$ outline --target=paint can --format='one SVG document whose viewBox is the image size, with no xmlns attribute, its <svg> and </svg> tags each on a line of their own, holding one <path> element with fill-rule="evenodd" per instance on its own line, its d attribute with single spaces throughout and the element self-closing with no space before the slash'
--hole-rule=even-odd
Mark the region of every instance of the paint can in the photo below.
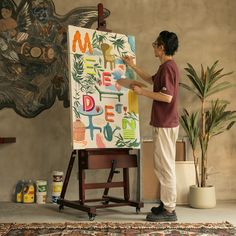
<svg viewBox="0 0 236 236">
<path fill-rule="evenodd" d="M 36 203 L 40 204 L 44 204 L 46 203 L 47 191 L 47 181 L 43 180 L 37 180 L 36 183 Z"/>
<path fill-rule="evenodd" d="M 62 189 L 63 183 L 63 172 L 61 171 L 53 171 L 53 175 L 52 190 L 52 201 L 53 203 L 57 203 L 57 201 L 60 197 Z"/>
</svg>

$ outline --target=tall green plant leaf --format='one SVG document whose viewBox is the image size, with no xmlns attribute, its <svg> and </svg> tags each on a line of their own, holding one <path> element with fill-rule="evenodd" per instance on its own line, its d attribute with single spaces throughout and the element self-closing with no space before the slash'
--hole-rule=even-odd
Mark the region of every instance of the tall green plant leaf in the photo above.
<svg viewBox="0 0 236 236">
<path fill-rule="evenodd" d="M 183 112 L 183 113 L 180 118 L 180 122 L 186 133 L 189 139 L 190 143 L 190 144 L 195 151 L 197 141 L 199 134 L 199 112 L 197 112 L 190 114 L 188 112 L 185 108 Z"/>
<path fill-rule="evenodd" d="M 196 90 L 188 85 L 183 83 L 179 83 L 180 86 L 192 92 L 198 97 L 199 97 L 200 100 L 201 98 L 201 97 Z"/>
<path fill-rule="evenodd" d="M 198 159 L 195 154 L 195 150 L 199 143 L 201 150 L 201 162 L 199 167 L 201 167 L 201 183 L 197 185 L 203 187 L 207 186 L 207 164 L 208 162 L 207 151 L 210 139 L 214 136 L 218 135 L 232 128 L 236 121 L 236 111 L 231 111 L 227 110 L 227 103 L 219 100 L 219 99 L 211 101 L 211 105 L 208 109 L 206 99 L 213 95 L 226 89 L 231 88 L 236 85 L 226 81 L 219 82 L 222 78 L 233 73 L 231 72 L 222 74 L 223 68 L 217 70 L 218 61 L 215 61 L 212 66 L 206 68 L 206 71 L 201 64 L 201 68 L 200 75 L 198 75 L 192 65 L 188 63 L 188 67 L 186 68 L 188 81 L 194 86 L 192 87 L 185 83 L 180 83 L 180 87 L 181 86 L 191 92 L 201 100 L 199 112 L 200 115 L 196 115 L 196 113 L 190 114 L 185 110 L 180 118 L 180 122 L 188 137 L 193 150 L 193 154 L 195 163 L 195 169 L 196 175 L 198 178 L 197 169 Z M 198 132 L 198 136 L 196 135 Z"/>
<path fill-rule="evenodd" d="M 235 85 L 233 85 L 229 82 L 225 81 L 225 82 L 220 83 L 210 89 L 208 93 L 207 92 L 206 97 L 208 97 L 214 94 L 222 91 L 229 88 L 231 88 Z"/>
<path fill-rule="evenodd" d="M 223 133 L 225 131 L 231 129 L 234 124 L 236 120 L 236 111 L 228 111 L 226 110 L 227 106 L 227 104 L 218 99 L 216 100 L 211 102 L 211 108 L 207 111 L 206 112 L 206 130 L 208 133 L 210 138 L 213 136 Z"/>
</svg>

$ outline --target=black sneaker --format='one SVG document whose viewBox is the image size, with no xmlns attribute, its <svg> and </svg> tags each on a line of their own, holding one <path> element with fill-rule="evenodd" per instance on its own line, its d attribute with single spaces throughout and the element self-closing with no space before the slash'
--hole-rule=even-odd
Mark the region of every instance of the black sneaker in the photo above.
<svg viewBox="0 0 236 236">
<path fill-rule="evenodd" d="M 157 207 L 153 207 L 151 208 L 151 212 L 155 214 L 158 214 L 164 210 L 164 205 L 162 201 L 161 201 L 159 206 Z"/>
<path fill-rule="evenodd" d="M 177 221 L 177 216 L 175 211 L 171 212 L 171 213 L 166 210 L 164 210 L 158 214 L 150 213 L 147 215 L 146 219 L 147 221 L 158 222 L 173 221 Z"/>
</svg>

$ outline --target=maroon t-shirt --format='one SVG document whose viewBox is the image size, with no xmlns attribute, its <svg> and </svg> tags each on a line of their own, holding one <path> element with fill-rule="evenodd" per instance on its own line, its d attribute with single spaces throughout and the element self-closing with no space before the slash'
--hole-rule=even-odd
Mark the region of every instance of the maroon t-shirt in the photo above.
<svg viewBox="0 0 236 236">
<path fill-rule="evenodd" d="M 172 100 L 170 103 L 154 100 L 153 101 L 151 117 L 150 125 L 155 127 L 168 128 L 177 127 L 179 124 L 178 106 L 177 105 L 178 101 L 179 79 L 179 71 L 177 66 L 174 60 L 169 60 L 161 64 L 156 74 L 152 76 L 154 85 L 153 86 L 153 92 L 160 92 L 172 96 Z"/>
</svg>

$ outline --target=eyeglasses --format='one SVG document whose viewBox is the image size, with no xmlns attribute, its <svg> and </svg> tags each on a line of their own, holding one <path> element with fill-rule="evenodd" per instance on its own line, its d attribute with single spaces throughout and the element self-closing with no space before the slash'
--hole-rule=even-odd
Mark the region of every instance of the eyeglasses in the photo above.
<svg viewBox="0 0 236 236">
<path fill-rule="evenodd" d="M 156 41 L 152 43 L 153 48 L 154 47 L 157 47 L 158 46 L 158 42 Z"/>
</svg>

